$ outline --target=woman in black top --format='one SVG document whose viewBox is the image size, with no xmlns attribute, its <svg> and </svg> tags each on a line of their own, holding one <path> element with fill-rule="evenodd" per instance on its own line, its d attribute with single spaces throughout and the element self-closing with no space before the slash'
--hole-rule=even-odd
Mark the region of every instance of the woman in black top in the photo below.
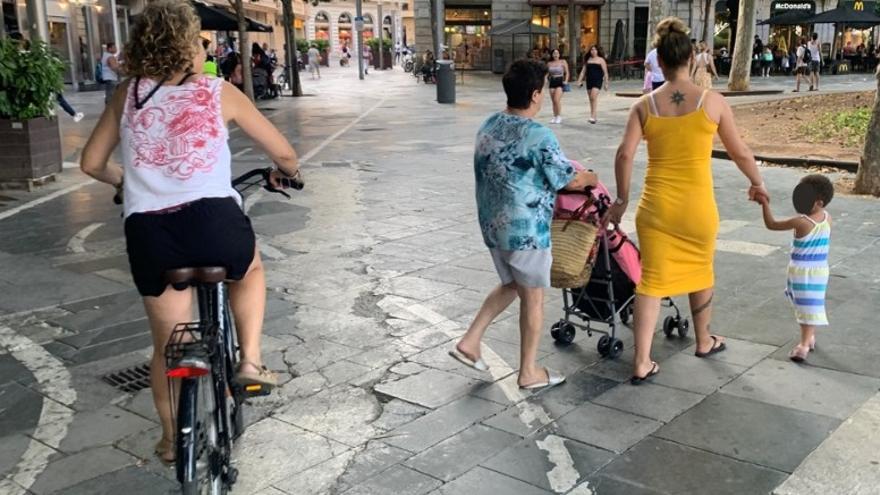
<svg viewBox="0 0 880 495">
<path fill-rule="evenodd" d="M 588 53 L 585 57 L 585 62 L 578 79 L 578 85 L 582 86 L 585 80 L 589 97 L 590 109 L 590 117 L 589 122 L 593 124 L 597 123 L 598 96 L 601 89 L 609 90 L 609 81 L 607 65 L 602 48 L 597 45 L 593 45 Z"/>
</svg>

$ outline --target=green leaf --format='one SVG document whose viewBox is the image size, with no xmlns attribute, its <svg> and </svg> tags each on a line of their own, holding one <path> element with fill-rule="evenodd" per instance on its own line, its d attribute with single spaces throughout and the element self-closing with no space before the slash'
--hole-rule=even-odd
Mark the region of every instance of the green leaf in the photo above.
<svg viewBox="0 0 880 495">
<path fill-rule="evenodd" d="M 42 116 L 47 117 L 51 115 L 51 111 L 55 104 L 55 94 L 63 91 L 63 74 L 65 66 L 63 60 L 43 42 L 32 43 L 30 50 L 24 52 L 19 42 L 4 37 L 0 42 L 0 87 L 4 88 L 0 94 L 0 117 L 16 120 L 25 120 Z"/>
</svg>

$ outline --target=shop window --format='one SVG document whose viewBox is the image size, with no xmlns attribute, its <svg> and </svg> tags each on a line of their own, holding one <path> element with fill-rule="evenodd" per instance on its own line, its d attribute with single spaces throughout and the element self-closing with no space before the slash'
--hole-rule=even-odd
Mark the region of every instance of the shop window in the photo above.
<svg viewBox="0 0 880 495">
<path fill-rule="evenodd" d="M 633 30 L 633 56 L 639 59 L 644 59 L 647 53 L 648 37 L 649 7 L 635 7 L 634 11 Z"/>
</svg>

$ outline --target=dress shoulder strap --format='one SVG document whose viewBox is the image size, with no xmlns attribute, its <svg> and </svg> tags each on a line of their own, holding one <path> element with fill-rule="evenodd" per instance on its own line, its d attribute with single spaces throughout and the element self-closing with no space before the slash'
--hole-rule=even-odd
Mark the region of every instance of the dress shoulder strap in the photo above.
<svg viewBox="0 0 880 495">
<path fill-rule="evenodd" d="M 650 107 L 653 111 L 653 114 L 659 116 L 659 113 L 655 98 L 653 92 L 651 92 L 650 94 L 649 92 Z"/>
<path fill-rule="evenodd" d="M 705 97 L 709 91 L 708 89 L 705 89 L 701 95 L 697 105 L 697 110 L 701 109 L 703 106 L 704 101 Z"/>
<path fill-rule="evenodd" d="M 808 220 L 815 226 L 816 226 L 820 223 L 817 222 L 807 215 L 800 215 L 804 218 Z M 826 213 L 826 220 L 827 218 L 827 211 Z"/>
</svg>

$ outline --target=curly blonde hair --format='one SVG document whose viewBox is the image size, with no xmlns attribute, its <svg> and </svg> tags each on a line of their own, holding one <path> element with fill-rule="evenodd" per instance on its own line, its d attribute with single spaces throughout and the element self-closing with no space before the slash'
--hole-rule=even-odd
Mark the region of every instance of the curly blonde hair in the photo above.
<svg viewBox="0 0 880 495">
<path fill-rule="evenodd" d="M 148 3 L 132 30 L 130 41 L 124 46 L 123 57 L 126 74 L 133 77 L 161 78 L 188 69 L 197 55 L 200 45 L 200 21 L 190 3 L 177 0 L 158 0 Z"/>
</svg>

